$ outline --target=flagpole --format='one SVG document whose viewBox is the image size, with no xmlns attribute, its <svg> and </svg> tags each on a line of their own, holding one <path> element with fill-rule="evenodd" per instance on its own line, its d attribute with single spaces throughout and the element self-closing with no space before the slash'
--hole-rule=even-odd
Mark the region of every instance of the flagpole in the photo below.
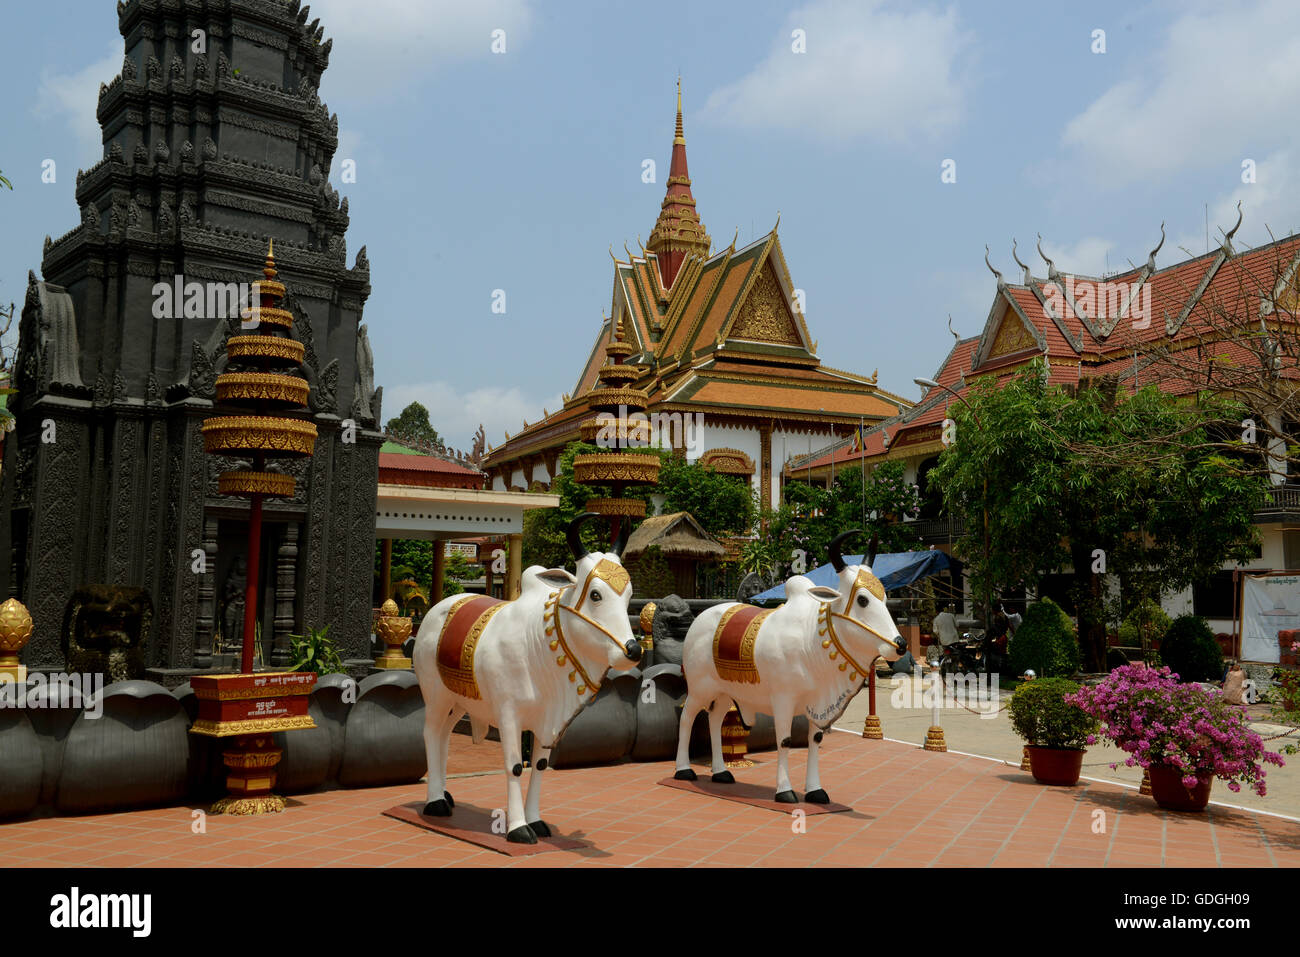
<svg viewBox="0 0 1300 957">
<path fill-rule="evenodd" d="M 862 522 L 865 526 L 865 453 L 865 440 L 863 432 L 863 417 L 860 415 L 860 420 L 857 440 L 862 489 L 861 499 L 862 509 Z"/>
</svg>

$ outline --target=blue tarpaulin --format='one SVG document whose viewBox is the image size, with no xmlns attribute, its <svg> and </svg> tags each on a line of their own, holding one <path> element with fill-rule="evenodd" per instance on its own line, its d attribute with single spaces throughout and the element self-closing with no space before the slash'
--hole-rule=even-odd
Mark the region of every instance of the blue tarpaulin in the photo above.
<svg viewBox="0 0 1300 957">
<path fill-rule="evenodd" d="M 887 592 L 906 586 L 926 577 L 939 574 L 948 569 L 958 567 L 959 563 L 944 552 L 933 550 L 878 554 L 871 570 L 881 581 Z M 810 569 L 805 575 L 816 585 L 835 588 L 838 584 L 838 577 L 832 565 L 826 564 Z M 751 603 L 786 600 L 784 583 L 750 598 Z M 865 559 L 865 555 L 843 556 L 846 564 L 861 564 Z"/>
</svg>

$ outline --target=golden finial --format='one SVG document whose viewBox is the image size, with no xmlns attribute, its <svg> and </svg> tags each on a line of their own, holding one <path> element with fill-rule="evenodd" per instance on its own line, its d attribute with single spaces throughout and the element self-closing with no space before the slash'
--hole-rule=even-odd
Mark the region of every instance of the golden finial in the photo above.
<svg viewBox="0 0 1300 957">
<path fill-rule="evenodd" d="M 612 242 L 609 247 L 609 254 L 616 265 L 620 263 L 619 262 L 614 254 L 612 250 Z"/>
<path fill-rule="evenodd" d="M 684 136 L 682 114 L 681 83 L 680 74 L 677 79 L 677 103 L 676 124 L 674 141 L 674 145 L 685 143 Z"/>
<path fill-rule="evenodd" d="M 273 244 L 273 238 L 269 239 L 268 251 L 264 266 L 264 275 L 268 280 L 276 278 L 277 273 L 274 259 Z"/>
</svg>

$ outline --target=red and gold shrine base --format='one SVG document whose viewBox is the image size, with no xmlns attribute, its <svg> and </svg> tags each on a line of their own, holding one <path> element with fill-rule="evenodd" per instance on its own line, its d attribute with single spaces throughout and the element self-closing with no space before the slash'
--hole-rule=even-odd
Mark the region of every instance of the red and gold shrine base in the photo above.
<svg viewBox="0 0 1300 957">
<path fill-rule="evenodd" d="M 223 762 L 227 768 L 227 796 L 216 801 L 210 809 L 213 814 L 252 815 L 282 812 L 286 806 L 284 798 L 272 792 L 277 776 L 276 768 L 282 756 L 282 751 L 274 746 L 274 739 L 271 734 L 238 736 L 231 743 L 231 747 L 223 752 Z"/>
<path fill-rule="evenodd" d="M 272 793 L 282 752 L 274 744 L 274 732 L 316 727 L 308 712 L 310 693 L 316 681 L 315 673 L 282 672 L 194 677 L 190 682 L 199 702 L 198 713 L 190 733 L 221 738 L 235 738 L 223 753 L 223 762 L 227 768 L 227 796 L 212 805 L 211 814 L 250 815 L 279 812 L 285 809 L 285 799 Z"/>
<path fill-rule="evenodd" d="M 273 673 L 197 676 L 190 681 L 199 703 L 198 713 L 190 733 L 218 737 L 228 737 L 259 733 L 266 733 L 316 727 L 308 713 L 309 695 L 316 681 L 315 673 L 282 672 Z"/>
</svg>

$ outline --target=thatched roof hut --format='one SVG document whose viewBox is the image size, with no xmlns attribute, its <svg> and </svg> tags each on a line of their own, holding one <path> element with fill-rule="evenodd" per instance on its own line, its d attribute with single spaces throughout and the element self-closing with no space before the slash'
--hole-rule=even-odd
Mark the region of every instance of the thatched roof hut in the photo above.
<svg viewBox="0 0 1300 957">
<path fill-rule="evenodd" d="M 728 558 L 727 549 L 704 529 L 694 517 L 685 511 L 647 517 L 629 537 L 623 556 L 631 571 L 638 594 L 644 589 L 655 592 L 651 597 L 663 597 L 657 593 L 663 587 L 662 583 L 650 581 L 649 567 L 638 583 L 641 559 L 649 549 L 656 548 L 667 562 L 669 572 L 675 585 L 675 593 L 684 598 L 695 597 L 695 570 L 697 565 L 704 562 L 716 562 Z"/>
</svg>

